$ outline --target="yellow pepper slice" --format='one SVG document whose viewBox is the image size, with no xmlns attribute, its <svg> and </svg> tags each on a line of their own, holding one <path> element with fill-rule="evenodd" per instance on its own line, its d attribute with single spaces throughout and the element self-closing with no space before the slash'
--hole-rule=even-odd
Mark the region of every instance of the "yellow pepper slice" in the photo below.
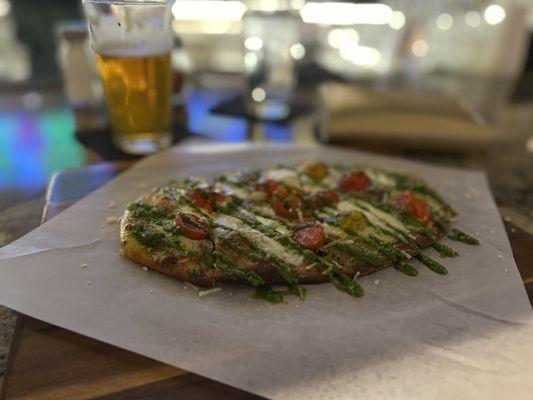
<svg viewBox="0 0 533 400">
<path fill-rule="evenodd" d="M 352 230 L 353 231 L 360 231 L 365 229 L 369 226 L 366 218 L 362 212 L 355 210 L 342 217 L 339 222 L 339 226 L 343 229 L 348 231 Z"/>
<path fill-rule="evenodd" d="M 316 163 L 309 164 L 304 168 L 304 172 L 313 179 L 318 181 L 323 179 L 327 174 L 328 176 L 328 166 L 322 162 L 314 162 Z"/>
</svg>

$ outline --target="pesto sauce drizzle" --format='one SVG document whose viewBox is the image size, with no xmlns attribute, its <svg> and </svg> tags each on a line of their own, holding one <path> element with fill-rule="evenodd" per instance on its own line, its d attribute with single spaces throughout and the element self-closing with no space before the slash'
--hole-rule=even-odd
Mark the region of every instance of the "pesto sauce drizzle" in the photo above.
<svg viewBox="0 0 533 400">
<path fill-rule="evenodd" d="M 442 275 L 446 275 L 448 274 L 448 270 L 442 265 L 436 261 L 424 255 L 420 254 L 416 256 L 417 260 L 419 261 L 426 266 L 431 270 L 436 273 Z"/>
<path fill-rule="evenodd" d="M 246 224 L 278 242 L 285 247 L 293 249 L 310 261 L 316 263 L 317 267 L 324 273 L 337 288 L 355 297 L 359 297 L 363 295 L 363 288 L 356 282 L 342 273 L 335 264 L 321 258 L 314 252 L 304 248 L 272 228 L 264 225 L 252 217 L 234 210 L 231 214 Z"/>
<path fill-rule="evenodd" d="M 256 262 L 264 260 L 268 258 L 272 260 L 277 271 L 289 288 L 289 292 L 298 295 L 302 300 L 305 298 L 306 292 L 305 288 L 298 285 L 298 279 L 296 276 L 285 263 L 276 256 L 268 254 L 251 241 L 236 230 L 221 224 L 215 224 L 215 226 L 228 231 L 231 231 L 237 234 L 253 251 L 246 250 L 240 247 L 233 241 L 225 238 L 220 238 L 227 246 L 242 256 L 248 259 Z"/>
<path fill-rule="evenodd" d="M 455 257 L 459 256 L 459 253 L 445 244 L 435 241 L 432 245 L 433 248 L 443 257 Z"/>
<path fill-rule="evenodd" d="M 448 235 L 449 238 L 456 241 L 471 245 L 479 245 L 479 240 L 474 237 L 473 237 L 468 234 L 457 229 L 453 229 L 451 234 Z"/>
<path fill-rule="evenodd" d="M 158 247 L 171 249 L 186 253 L 187 251 L 182 245 L 178 236 L 180 232 L 179 228 L 175 227 L 173 223 L 174 214 L 155 206 L 137 202 L 130 205 L 127 210 L 131 212 L 133 217 L 144 222 L 138 222 L 132 226 L 130 233 L 138 242 L 149 250 L 153 250 Z M 159 226 L 169 235 L 154 229 L 149 226 L 151 224 Z"/>
<path fill-rule="evenodd" d="M 398 228 L 389 223 L 388 221 L 384 220 L 378 216 L 376 216 L 380 221 L 386 225 L 388 229 L 385 229 L 382 227 L 371 224 L 374 227 L 384 233 L 394 237 L 399 240 L 407 244 L 418 251 L 420 251 L 419 247 L 415 240 L 410 236 Z M 381 210 L 397 218 L 400 217 L 391 211 L 388 207 L 385 207 L 381 204 L 371 204 Z M 367 207 L 359 201 L 356 200 L 356 204 L 367 212 L 372 213 Z M 400 218 L 400 222 L 405 223 Z"/>
<path fill-rule="evenodd" d="M 393 263 L 397 263 L 406 259 L 402 252 L 395 249 L 372 234 L 367 238 L 361 236 L 358 232 L 340 227 L 335 218 L 331 218 L 327 221 L 317 216 L 319 220 L 335 226 L 341 229 L 348 234 L 352 236 L 355 236 L 363 242 L 367 246 L 375 250 Z M 403 242 L 400 237 L 389 231 L 381 229 L 372 224 L 368 221 L 370 225 L 379 231 L 398 240 Z M 410 246 L 416 251 L 421 251 L 416 244 Z"/>
<path fill-rule="evenodd" d="M 275 291 L 271 285 L 265 285 L 261 286 L 257 286 L 255 292 L 254 291 L 253 297 L 257 299 L 261 299 L 275 304 L 286 303 L 284 299 L 284 295 L 289 294 L 287 291 Z"/>
<path fill-rule="evenodd" d="M 408 264 L 404 262 L 399 262 L 401 263 L 394 264 L 394 268 L 398 271 L 410 276 L 414 277 L 418 275 L 418 271 L 415 268 Z"/>
</svg>

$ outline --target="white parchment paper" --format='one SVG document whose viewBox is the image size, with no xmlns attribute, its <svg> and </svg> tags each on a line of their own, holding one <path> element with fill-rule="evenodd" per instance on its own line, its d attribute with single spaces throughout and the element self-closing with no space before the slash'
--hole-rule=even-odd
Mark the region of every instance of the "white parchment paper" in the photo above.
<svg viewBox="0 0 533 400">
<path fill-rule="evenodd" d="M 34 317 L 266 397 L 281 399 L 533 399 L 533 314 L 511 252 L 510 245 L 483 173 L 453 169 L 333 148 L 283 145 L 228 145 L 176 148 L 146 159 L 23 238 L 0 250 L 0 303 Z M 227 170 L 306 160 L 354 163 L 364 163 L 417 174 L 425 178 L 455 206 L 460 216 L 457 226 L 480 237 L 481 245 L 476 247 L 450 242 L 461 254 L 459 258 L 442 260 L 450 272 L 445 278 L 417 265 L 421 275 L 414 279 L 390 269 L 360 279 L 366 295 L 355 300 L 327 284 L 312 286 L 305 302 L 291 297 L 288 305 L 273 305 L 250 298 L 251 288 L 227 285 L 222 292 L 202 298 L 188 286 L 155 272 L 148 272 L 119 254 L 118 225 L 106 225 L 106 216 L 119 216 L 123 208 L 149 187 L 189 176 L 213 176 Z M 118 205 L 114 210 L 107 207 L 111 200 Z"/>
</svg>

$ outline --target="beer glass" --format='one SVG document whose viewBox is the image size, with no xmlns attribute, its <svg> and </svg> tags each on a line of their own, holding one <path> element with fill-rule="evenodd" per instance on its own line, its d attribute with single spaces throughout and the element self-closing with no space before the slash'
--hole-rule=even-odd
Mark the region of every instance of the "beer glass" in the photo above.
<svg viewBox="0 0 533 400">
<path fill-rule="evenodd" d="M 95 51 L 106 97 L 114 143 L 122 151 L 132 154 L 149 154 L 170 146 L 172 141 L 171 126 L 171 104 L 172 76 L 170 54 L 173 41 L 173 35 L 171 27 L 171 0 L 83 0 L 84 9 L 88 24 L 93 47 Z"/>
</svg>

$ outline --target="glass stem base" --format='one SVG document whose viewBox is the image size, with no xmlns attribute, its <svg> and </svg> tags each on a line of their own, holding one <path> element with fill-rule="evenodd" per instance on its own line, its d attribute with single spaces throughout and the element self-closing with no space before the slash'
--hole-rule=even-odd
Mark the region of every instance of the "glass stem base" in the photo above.
<svg viewBox="0 0 533 400">
<path fill-rule="evenodd" d="M 166 132 L 159 134 L 148 134 L 137 133 L 134 135 L 122 136 L 124 135 L 116 135 L 113 137 L 113 141 L 116 147 L 125 153 L 135 155 L 146 155 L 155 153 L 171 146 L 173 139 L 171 132 Z"/>
</svg>

